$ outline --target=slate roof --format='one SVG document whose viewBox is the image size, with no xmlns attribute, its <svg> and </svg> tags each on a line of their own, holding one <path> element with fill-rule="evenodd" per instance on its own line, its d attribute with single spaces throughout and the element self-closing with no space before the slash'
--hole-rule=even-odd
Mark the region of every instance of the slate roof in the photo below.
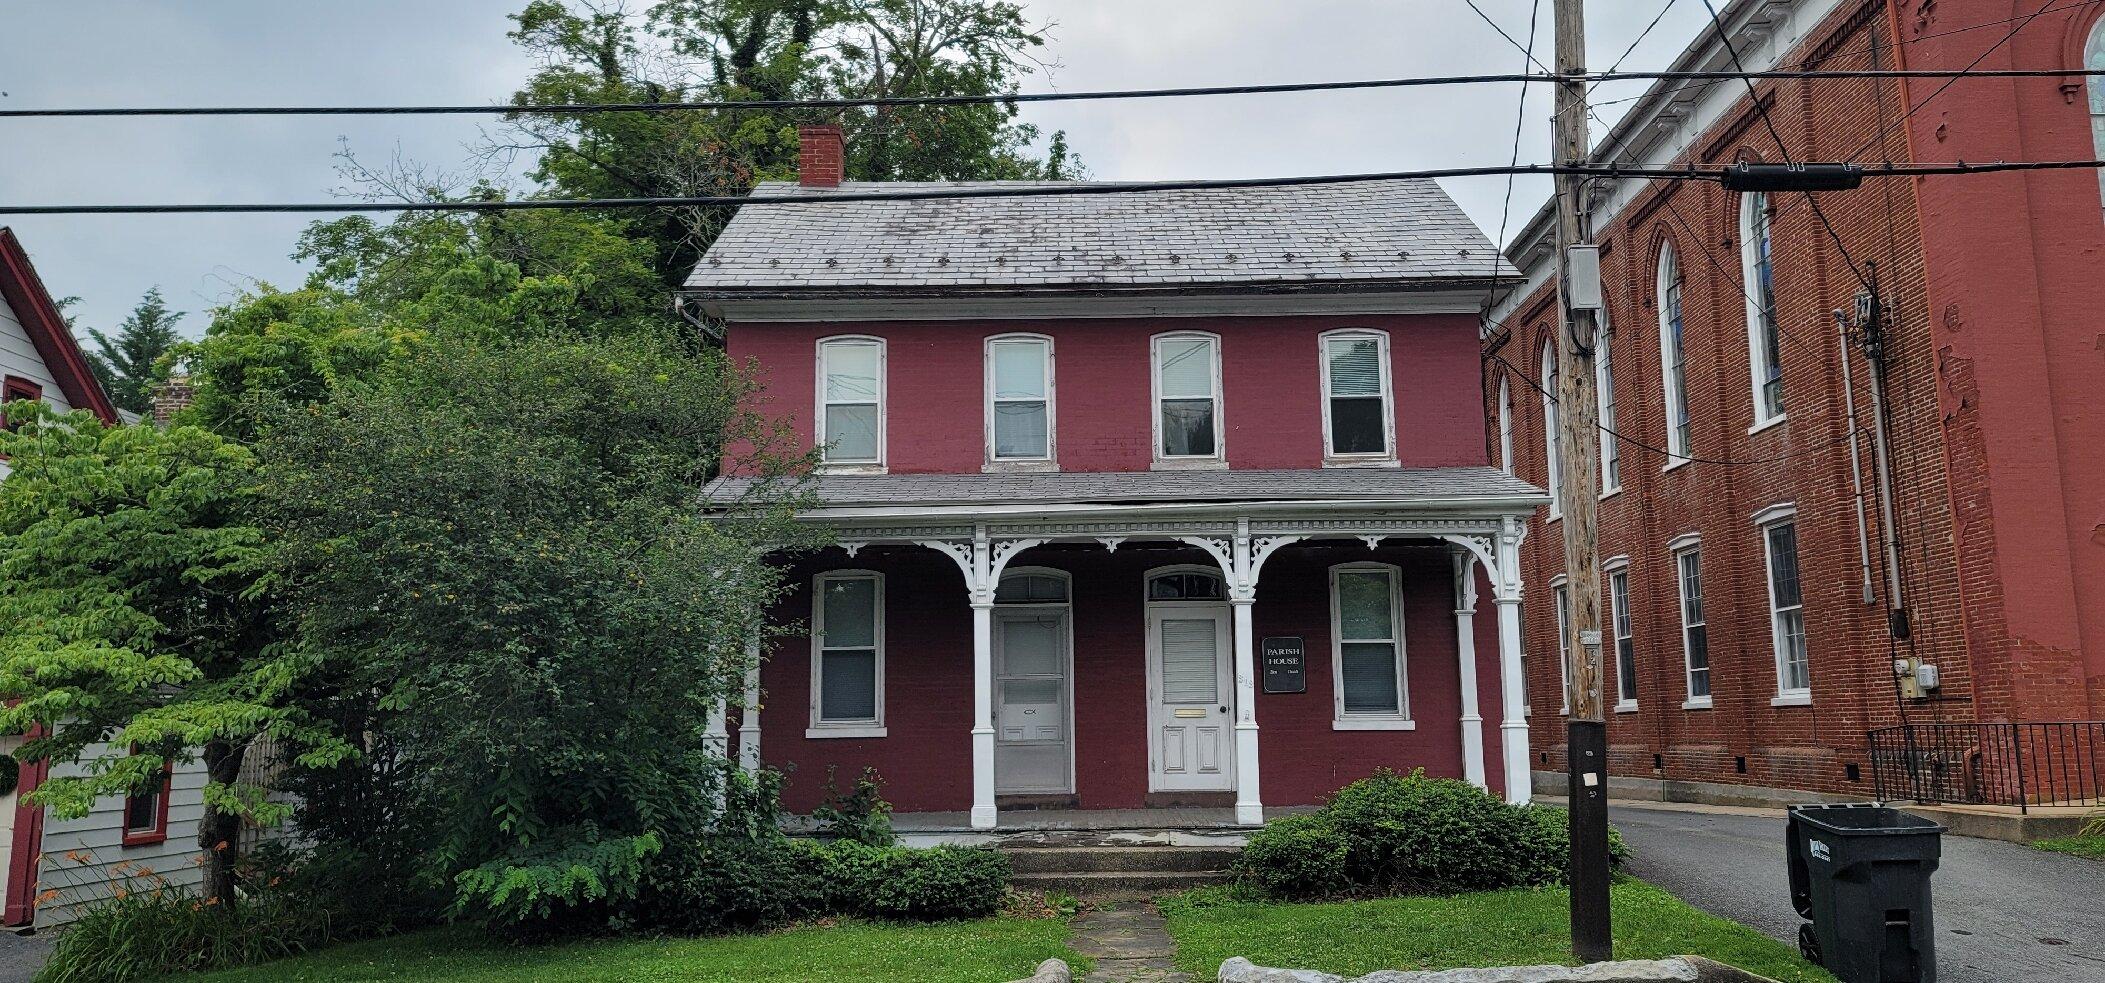
<svg viewBox="0 0 2105 983">
<path fill-rule="evenodd" d="M 1493 467 L 1468 467 L 1067 473 L 831 475 L 814 479 L 822 507 L 890 506 L 1105 504 L 1268 501 L 1432 501 L 1533 499 L 1547 501 L 1544 491 Z M 755 486 L 754 478 L 718 478 L 704 490 L 705 499 L 731 503 Z"/>
<path fill-rule="evenodd" d="M 698 264 L 685 286 L 703 296 L 750 297 L 951 292 L 1092 288 L 1107 290 L 1272 284 L 1301 289 L 1420 289 L 1485 285 L 1491 277 L 1514 278 L 1518 272 L 1432 179 L 1405 179 L 1322 185 L 1014 197 L 755 205 L 743 206 Z M 1086 182 L 847 182 L 839 193 L 1080 185 Z M 757 185 L 755 194 L 824 197 L 835 192 L 781 181 Z"/>
</svg>

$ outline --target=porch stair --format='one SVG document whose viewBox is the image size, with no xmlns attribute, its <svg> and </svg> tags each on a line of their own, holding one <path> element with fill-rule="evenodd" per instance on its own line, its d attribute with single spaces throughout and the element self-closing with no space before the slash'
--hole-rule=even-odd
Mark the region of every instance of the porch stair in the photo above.
<svg viewBox="0 0 2105 983">
<path fill-rule="evenodd" d="M 998 847 L 1010 859 L 1014 873 L 1012 881 L 1018 889 L 1065 892 L 1092 899 L 1142 897 L 1231 881 L 1231 867 L 1240 850 L 1238 846 L 1150 844 L 1142 845 L 1065 845 L 1014 843 Z"/>
</svg>

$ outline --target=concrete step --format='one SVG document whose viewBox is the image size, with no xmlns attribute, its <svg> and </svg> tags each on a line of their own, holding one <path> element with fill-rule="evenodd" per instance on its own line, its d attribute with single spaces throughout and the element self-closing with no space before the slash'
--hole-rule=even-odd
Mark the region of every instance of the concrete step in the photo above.
<svg viewBox="0 0 2105 983">
<path fill-rule="evenodd" d="M 1111 896 L 1143 896 L 1175 892 L 1202 886 L 1230 882 L 1231 876 L 1225 871 L 1107 872 L 1017 873 L 1012 880 L 1013 886 L 1023 890 L 1058 891 L 1091 898 Z"/>
<path fill-rule="evenodd" d="M 1030 846 L 1005 849 L 1014 870 L 1019 873 L 1143 873 L 1227 871 L 1241 851 L 1232 847 L 1161 846 Z"/>
</svg>

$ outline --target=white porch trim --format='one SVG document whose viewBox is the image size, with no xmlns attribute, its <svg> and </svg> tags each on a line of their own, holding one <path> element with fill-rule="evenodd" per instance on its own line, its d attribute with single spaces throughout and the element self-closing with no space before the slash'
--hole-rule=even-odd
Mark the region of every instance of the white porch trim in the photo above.
<svg viewBox="0 0 2105 983">
<path fill-rule="evenodd" d="M 1465 779 L 1475 786 L 1488 790 L 1484 754 L 1482 719 L 1478 697 L 1474 623 L 1477 594 L 1475 579 L 1476 557 L 1466 549 L 1454 548 L 1452 552 L 1455 569 L 1457 648 L 1458 657 L 1461 743 Z"/>
</svg>

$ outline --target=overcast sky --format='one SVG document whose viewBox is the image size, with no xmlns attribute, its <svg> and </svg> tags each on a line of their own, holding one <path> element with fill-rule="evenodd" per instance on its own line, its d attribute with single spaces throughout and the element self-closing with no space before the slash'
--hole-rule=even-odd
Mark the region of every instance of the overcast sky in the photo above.
<svg viewBox="0 0 2105 983">
<path fill-rule="evenodd" d="M 252 0 L 102 0 L 92 3 L 14 3 L 0 39 L 0 106 L 15 108 L 155 105 L 473 103 L 504 101 L 532 66 L 503 36 L 523 0 L 365 0 L 355 4 Z M 1034 19 L 1052 22 L 1054 72 L 1026 80 L 1025 90 L 1153 87 L 1518 71 L 1522 57 L 1456 0 L 1023 0 Z M 1511 152 L 1519 85 L 1025 106 L 1025 118 L 1050 131 L 1063 128 L 1095 178 L 1119 180 L 1263 176 L 1502 164 Z M 0 120 L 0 201 L 32 203 L 318 201 L 345 187 L 334 156 L 343 144 L 375 164 L 397 155 L 437 168 L 463 167 L 487 120 L 450 117 Z M 288 254 L 309 216 L 0 216 L 17 230 L 54 295 L 79 295 L 81 324 L 114 327 L 147 288 L 158 285 L 195 335 L 212 308 L 259 282 L 295 288 L 305 272 Z M 1588 5 L 1591 63 L 1606 68 L 1656 15 L 1665 0 L 1596 0 Z M 1676 4 L 1624 67 L 1661 68 L 1708 23 L 1701 4 Z M 1499 228 L 1504 178 L 1445 181 L 1447 189 L 1488 232 Z M 1548 62 L 1548 0 L 1477 0 L 1488 14 L 1523 39 L 1532 5 L 1542 4 L 1537 56 Z M 1539 86 L 1530 96 L 1521 149 L 1523 163 L 1546 159 L 1549 91 Z M 1512 225 L 1516 230 L 1548 194 L 1548 180 L 1527 178 L 1513 192 Z M 1604 87 L 1597 100 L 1636 93 Z"/>
</svg>

